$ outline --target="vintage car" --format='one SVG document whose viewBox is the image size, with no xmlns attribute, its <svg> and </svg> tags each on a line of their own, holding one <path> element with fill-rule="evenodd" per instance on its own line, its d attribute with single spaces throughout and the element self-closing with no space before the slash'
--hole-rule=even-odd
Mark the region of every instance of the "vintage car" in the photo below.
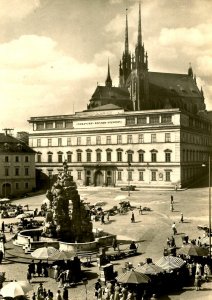
<svg viewBox="0 0 212 300">
<path fill-rule="evenodd" d="M 129 186 L 121 187 L 121 190 L 124 191 L 135 191 L 136 186 L 130 185 Z"/>
</svg>

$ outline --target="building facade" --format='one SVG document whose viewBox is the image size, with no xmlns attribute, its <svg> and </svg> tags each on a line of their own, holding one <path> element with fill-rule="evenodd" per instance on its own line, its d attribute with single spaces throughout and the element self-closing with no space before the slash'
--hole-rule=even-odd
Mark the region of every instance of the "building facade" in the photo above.
<svg viewBox="0 0 212 300">
<path fill-rule="evenodd" d="M 32 191 L 35 187 L 35 152 L 29 147 L 24 143 L 10 135 L 6 134 L 0 133 L 0 197 L 7 197 L 14 196 L 26 193 Z"/>
<path fill-rule="evenodd" d="M 196 179 L 205 171 L 202 167 L 202 162 L 207 161 L 211 142 L 212 125 L 207 118 L 194 116 L 176 109 L 140 111 L 127 112 L 119 108 L 106 106 L 95 110 L 80 112 L 73 115 L 38 117 L 32 117 L 29 121 L 33 126 L 33 131 L 30 135 L 30 145 L 36 152 L 36 167 L 49 176 L 56 174 L 63 170 L 63 162 L 67 160 L 69 171 L 78 185 L 111 186 L 118 186 L 131 184 L 139 186 L 170 187 L 177 185 L 181 187 L 185 186 Z"/>
<path fill-rule="evenodd" d="M 196 78 L 190 65 L 186 73 L 180 74 L 172 73 L 150 72 L 148 65 L 148 56 L 142 40 L 141 11 L 139 5 L 137 43 L 133 54 L 129 53 L 128 32 L 128 20 L 126 14 L 125 41 L 125 46 L 119 67 L 119 87 L 113 87 L 108 62 L 108 72 L 104 86 L 97 86 L 87 106 L 87 110 L 70 115 L 64 115 L 40 117 L 31 117 L 29 121 L 32 125 L 33 129 L 30 135 L 30 145 L 36 152 L 36 167 L 42 172 L 51 177 L 62 170 L 63 162 L 67 159 L 69 171 L 79 185 L 110 186 L 132 185 L 142 186 L 171 187 L 175 186 L 184 187 L 200 177 L 202 173 L 206 171 L 202 166 L 203 162 L 207 161 L 211 148 L 211 138 L 212 124 L 206 109 L 203 91 L 197 87 Z"/>
<path fill-rule="evenodd" d="M 131 110 L 138 111 L 143 110 L 162 109 L 179 108 L 183 111 L 195 114 L 206 110 L 203 90 L 198 88 L 196 80 L 196 76 L 193 71 L 191 64 L 186 72 L 180 74 L 178 73 L 168 73 L 149 71 L 149 60 L 147 52 L 145 48 L 142 36 L 141 15 L 141 10 L 139 4 L 137 42 L 133 51 L 129 52 L 128 24 L 127 13 L 126 16 L 125 38 L 124 47 L 124 51 L 119 63 L 119 87 L 113 87 L 109 66 L 108 69 L 108 75 L 104 86 L 98 85 L 91 98 L 87 107 L 90 110 L 97 107 L 108 104 L 115 104 L 127 110 Z"/>
</svg>

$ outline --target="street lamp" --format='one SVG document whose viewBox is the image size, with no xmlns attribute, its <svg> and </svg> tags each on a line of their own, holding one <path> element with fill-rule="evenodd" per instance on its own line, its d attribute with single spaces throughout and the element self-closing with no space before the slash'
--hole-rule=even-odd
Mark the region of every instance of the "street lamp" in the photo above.
<svg viewBox="0 0 212 300">
<path fill-rule="evenodd" d="M 211 159 L 210 154 L 209 152 L 208 163 L 208 172 L 209 180 L 208 178 L 209 197 L 209 201 L 208 205 L 209 211 L 209 257 L 211 260 Z M 205 167 L 207 165 L 205 164 L 201 165 Z"/>
<path fill-rule="evenodd" d="M 88 283 L 87 278 L 83 278 L 82 280 L 85 287 L 86 297 L 85 299 L 87 300 L 87 285 Z"/>
<path fill-rule="evenodd" d="M 131 164 L 129 160 L 128 162 L 128 196 L 130 196 L 130 183 L 131 177 L 130 170 Z"/>
</svg>

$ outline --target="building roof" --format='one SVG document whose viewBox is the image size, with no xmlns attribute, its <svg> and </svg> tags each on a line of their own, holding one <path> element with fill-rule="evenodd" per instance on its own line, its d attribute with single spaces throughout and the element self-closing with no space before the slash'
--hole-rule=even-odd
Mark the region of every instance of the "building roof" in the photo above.
<svg viewBox="0 0 212 300">
<path fill-rule="evenodd" d="M 114 104 L 110 104 L 112 103 L 104 105 L 103 105 L 89 109 L 89 111 L 92 110 L 92 111 L 105 110 L 119 110 L 123 108 Z"/>
<path fill-rule="evenodd" d="M 35 151 L 33 150 L 28 146 L 24 143 L 10 135 L 5 135 L 4 133 L 0 133 L 0 153 L 6 153 L 4 152 L 11 153 L 35 153 Z"/>
<path fill-rule="evenodd" d="M 95 91 L 93 95 L 92 94 L 92 99 L 98 98 L 96 99 L 102 99 L 106 98 L 106 99 L 110 98 L 114 99 L 129 100 L 129 93 L 127 88 L 113 87 L 101 86 L 97 86 Z"/>
<path fill-rule="evenodd" d="M 151 96 L 151 91 L 153 87 L 157 88 L 157 86 L 160 90 L 160 95 L 174 95 L 179 96 L 185 98 L 198 98 L 202 96 L 193 78 L 192 77 L 185 74 L 164 73 L 154 72 L 148 72 L 148 76 L 150 85 L 149 91 Z"/>
<path fill-rule="evenodd" d="M 207 115 L 208 119 L 212 122 L 212 111 L 207 111 Z"/>
</svg>

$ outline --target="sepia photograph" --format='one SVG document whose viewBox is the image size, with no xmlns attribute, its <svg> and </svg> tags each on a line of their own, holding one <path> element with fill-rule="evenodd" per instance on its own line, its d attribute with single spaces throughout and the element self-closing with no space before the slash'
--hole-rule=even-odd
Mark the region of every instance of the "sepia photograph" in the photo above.
<svg viewBox="0 0 212 300">
<path fill-rule="evenodd" d="M 164 300 L 211 299 L 212 287 L 211 176 L 212 149 L 212 0 L 0 0 L 0 185 L 0 299 L 29 300 Z"/>
</svg>

